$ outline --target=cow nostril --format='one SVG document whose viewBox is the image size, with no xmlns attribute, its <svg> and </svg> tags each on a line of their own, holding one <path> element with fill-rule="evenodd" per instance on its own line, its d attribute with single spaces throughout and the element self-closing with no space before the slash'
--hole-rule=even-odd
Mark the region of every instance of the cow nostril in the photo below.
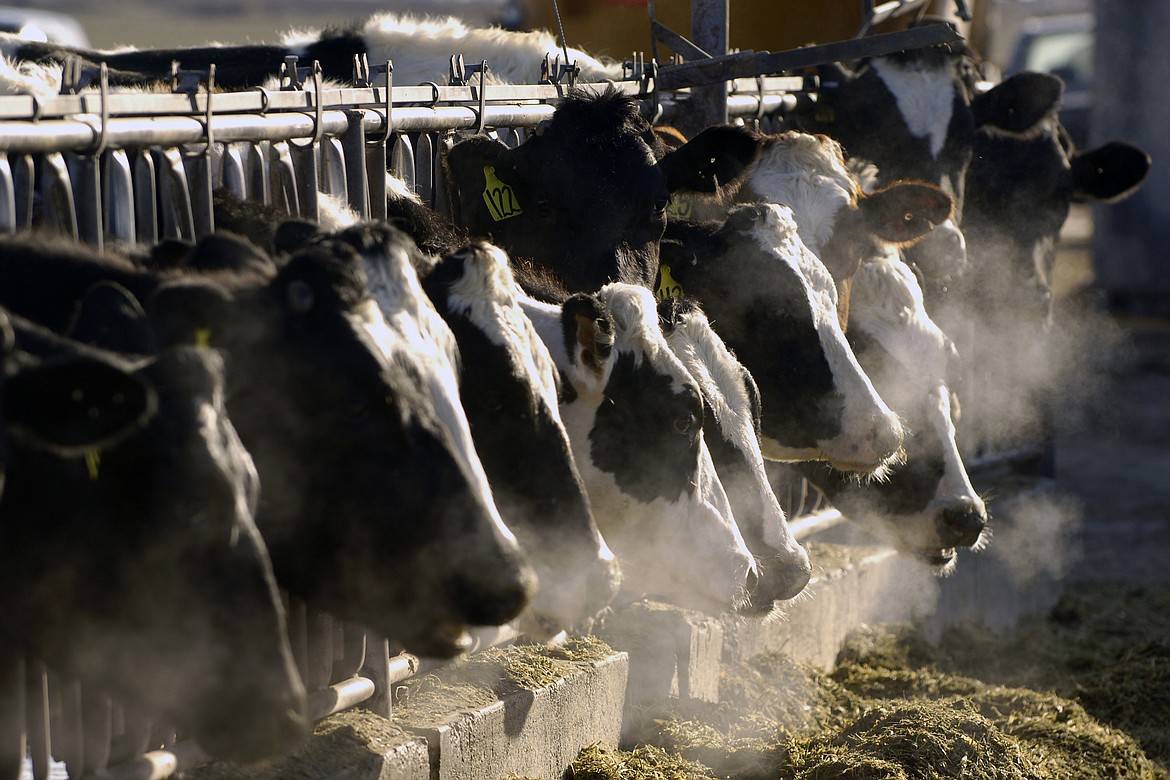
<svg viewBox="0 0 1170 780">
<path fill-rule="evenodd" d="M 940 534 L 943 538 L 944 546 L 953 546 L 970 547 L 976 544 L 986 525 L 986 515 L 976 507 L 969 505 L 954 507 L 946 507 L 941 510 L 940 515 L 941 523 Z"/>
</svg>

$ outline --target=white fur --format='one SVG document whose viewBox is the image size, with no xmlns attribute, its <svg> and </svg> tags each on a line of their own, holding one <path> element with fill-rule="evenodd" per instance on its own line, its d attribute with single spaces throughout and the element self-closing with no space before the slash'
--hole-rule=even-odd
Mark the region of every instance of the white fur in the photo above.
<svg viewBox="0 0 1170 780">
<path fill-rule="evenodd" d="M 705 402 L 709 404 L 723 435 L 741 454 L 749 470 L 762 512 L 759 518 L 736 517 L 738 523 L 755 522 L 763 529 L 760 537 L 769 547 L 792 556 L 796 563 L 807 563 L 807 553 L 803 552 L 789 529 L 784 511 L 775 495 L 767 475 L 751 403 L 744 381 L 747 371 L 712 329 L 705 314 L 697 310 L 688 315 L 667 337 L 668 344 L 699 385 Z"/>
<path fill-rule="evenodd" d="M 511 83 L 535 83 L 539 80 L 541 61 L 546 54 L 564 61 L 564 54 L 551 33 L 542 30 L 526 32 L 509 31 L 496 27 L 470 27 L 456 17 L 423 17 L 406 14 L 382 13 L 371 17 L 359 31 L 367 45 L 369 61 L 374 64 L 392 61 L 394 83 L 401 85 L 414 85 L 430 82 L 441 84 L 448 82 L 451 55 L 462 54 L 467 64 L 488 60 L 489 72 L 498 80 Z M 580 79 L 590 82 L 622 78 L 621 63 L 606 62 L 571 47 L 568 54 L 581 69 Z M 318 31 L 302 30 L 289 32 L 281 40 L 290 47 L 303 47 L 320 36 Z"/>
<path fill-rule="evenodd" d="M 570 346 L 564 342 L 561 316 L 562 310 L 560 306 L 539 301 L 522 293 L 517 299 L 549 353 L 553 361 L 578 396 L 600 402 L 616 361 L 617 353 L 613 350 L 603 365 L 595 372 L 587 369 L 586 364 L 580 357 L 581 346 L 576 343 L 572 344 L 573 354 L 569 352 Z"/>
<path fill-rule="evenodd" d="M 46 101 L 59 94 L 62 80 L 62 67 L 58 65 L 42 65 L 27 61 L 14 61 L 9 58 L 7 43 L 0 43 L 0 51 L 4 52 L 0 60 L 0 95 L 29 95 L 40 101 Z"/>
<path fill-rule="evenodd" d="M 908 539 L 933 534 L 936 514 L 946 506 L 969 506 L 985 512 L 984 503 L 972 486 L 956 442 L 956 432 L 951 406 L 951 390 L 947 385 L 948 366 L 954 358 L 953 344 L 929 316 L 924 306 L 923 293 L 913 272 L 901 260 L 896 251 L 891 251 L 887 256 L 865 263 L 854 278 L 851 317 L 852 325 L 874 339 L 898 364 L 897 368 L 875 379 L 885 397 L 889 398 L 896 409 L 925 408 L 933 431 L 919 431 L 918 435 L 935 435 L 939 440 L 944 459 L 944 470 L 932 503 L 915 517 L 896 518 L 896 525 L 904 529 Z"/>
<path fill-rule="evenodd" d="M 916 137 L 929 139 L 932 157 L 937 158 L 945 143 L 953 109 L 956 74 L 952 67 L 942 70 L 898 63 L 886 58 L 879 57 L 871 61 L 871 66 L 894 96 L 901 114 L 912 134 Z"/>
<path fill-rule="evenodd" d="M 858 184 L 845 165 L 840 146 L 829 138 L 796 132 L 789 132 L 768 138 L 759 156 L 746 173 L 746 184 L 737 199 L 741 202 L 760 201 L 788 206 L 791 210 L 801 239 L 808 248 L 818 254 L 832 236 L 840 211 L 856 203 L 859 193 Z"/>
<path fill-rule="evenodd" d="M 819 258 L 802 243 L 791 209 L 774 204 L 765 204 L 764 217 L 754 225 L 751 237 L 760 248 L 796 268 L 803 280 L 822 348 L 834 377 L 835 388 L 845 399 L 841 434 L 832 440 L 819 442 L 815 450 L 786 447 L 776 440 L 764 437 L 763 444 L 765 457 L 775 460 L 825 459 L 843 468 L 855 467 L 870 471 L 888 456 L 884 444 L 903 437 L 902 424 L 874 388 L 870 379 L 861 368 L 844 335 L 837 313 L 838 297 L 834 280 Z"/>
<path fill-rule="evenodd" d="M 600 403 L 580 398 L 562 410 L 599 526 L 621 565 L 627 589 L 666 596 L 682 606 L 711 611 L 730 609 L 742 599 L 747 575 L 755 563 L 735 523 L 728 500 L 701 435 L 697 479 L 694 491 L 672 500 L 657 499 L 647 505 L 622 492 L 613 477 L 593 466 L 588 435 Z M 633 354 L 637 363 L 649 362 L 657 372 L 672 377 L 672 386 L 679 390 L 695 381 L 669 348 L 658 323 L 655 302 L 648 288 L 617 283 L 604 286 L 597 295 L 610 310 L 615 322 L 615 352 Z"/>
</svg>

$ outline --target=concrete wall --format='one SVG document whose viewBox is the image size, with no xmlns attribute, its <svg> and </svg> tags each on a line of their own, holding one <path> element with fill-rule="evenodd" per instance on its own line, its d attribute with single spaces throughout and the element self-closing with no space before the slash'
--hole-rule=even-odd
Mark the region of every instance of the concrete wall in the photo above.
<svg viewBox="0 0 1170 780">
<path fill-rule="evenodd" d="M 1153 168 L 1143 187 L 1134 196 L 1117 204 L 1095 206 L 1094 265 L 1098 283 L 1122 312 L 1170 314 L 1170 166 L 1170 46 L 1170 3 L 1145 0 L 1097 0 L 1097 29 L 1095 53 L 1095 107 L 1089 136 L 1093 145 L 1119 138 L 1141 146 L 1153 157 Z"/>
</svg>

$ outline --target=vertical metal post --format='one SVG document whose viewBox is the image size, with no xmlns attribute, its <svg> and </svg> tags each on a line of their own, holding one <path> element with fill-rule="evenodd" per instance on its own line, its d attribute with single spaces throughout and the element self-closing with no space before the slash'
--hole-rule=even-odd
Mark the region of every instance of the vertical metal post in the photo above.
<svg viewBox="0 0 1170 780">
<path fill-rule="evenodd" d="M 691 0 L 691 40 L 699 47 L 714 57 L 728 53 L 729 17 L 729 0 Z M 727 85 L 721 82 L 713 85 L 692 88 L 692 96 L 682 129 L 685 134 L 692 135 L 709 126 L 727 122 Z"/>
<path fill-rule="evenodd" d="M 344 156 L 348 205 L 364 219 L 370 218 L 370 195 L 366 165 L 366 142 L 363 122 L 364 114 L 359 110 L 346 111 L 347 121 L 347 129 L 341 140 Z"/>
<path fill-rule="evenodd" d="M 26 752 L 26 731 L 24 718 L 25 702 L 25 677 L 24 660 L 21 651 L 8 644 L 0 644 L 0 777 L 9 778 L 21 776 Z"/>
</svg>

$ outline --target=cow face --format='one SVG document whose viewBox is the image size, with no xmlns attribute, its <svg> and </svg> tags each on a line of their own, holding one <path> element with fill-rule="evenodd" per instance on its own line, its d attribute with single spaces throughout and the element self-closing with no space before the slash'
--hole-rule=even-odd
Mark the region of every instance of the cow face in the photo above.
<svg viewBox="0 0 1170 780">
<path fill-rule="evenodd" d="M 515 541 L 488 500 L 481 474 L 472 474 L 440 418 L 430 391 L 432 363 L 390 328 L 369 291 L 362 256 L 383 250 L 376 237 L 357 235 L 361 253 L 347 240 L 326 241 L 294 254 L 265 285 L 239 288 L 231 300 L 213 300 L 192 281 L 160 288 L 151 307 L 157 316 L 206 329 L 212 344 L 222 344 L 233 358 L 231 409 L 266 486 L 258 517 L 282 585 L 308 602 L 366 626 L 423 655 L 452 655 L 467 645 L 467 624 L 501 624 L 514 618 L 525 606 L 534 581 L 530 570 L 521 563 Z"/>
<path fill-rule="evenodd" d="M 423 286 L 453 331 L 461 352 L 460 392 L 474 442 L 481 457 L 498 509 L 537 573 L 541 586 L 527 612 L 520 619 L 520 628 L 529 636 L 548 637 L 594 616 L 614 597 L 620 580 L 616 561 L 597 528 L 559 411 L 559 374 L 552 358 L 518 301 L 519 291 L 502 250 L 488 243 L 475 243 L 438 261 L 423 279 Z"/>
<path fill-rule="evenodd" d="M 19 328 L 18 345 L 40 357 L 41 368 L 5 383 L 5 412 L 21 427 L 14 431 L 9 477 L 0 506 L 0 576 L 4 633 L 60 672 L 94 684 L 190 732 L 215 756 L 250 761 L 284 752 L 308 734 L 304 690 L 293 664 L 272 569 L 252 516 L 257 501 L 257 474 L 228 419 L 223 404 L 223 362 L 216 352 L 186 347 L 167 349 L 152 358 L 131 364 L 108 353 L 91 352 L 29 324 Z M 42 423 L 60 410 L 66 412 L 50 424 L 50 448 L 24 430 L 24 420 Z M 134 420 L 118 437 L 93 441 L 94 425 Z M 89 418 L 88 426 L 65 427 L 80 417 Z"/>
<path fill-rule="evenodd" d="M 801 241 L 790 208 L 771 204 L 753 204 L 735 207 L 722 224 L 673 223 L 663 246 L 664 279 L 668 269 L 679 290 L 700 300 L 721 337 L 757 381 L 762 398 L 761 443 L 764 458 L 776 460 L 825 460 L 842 470 L 871 472 L 883 469 L 898 456 L 902 437 L 901 425 L 864 374 L 846 340 L 837 315 L 837 289 L 828 270 Z"/>
<path fill-rule="evenodd" d="M 734 522 L 725 491 L 716 475 L 702 435 L 704 408 L 697 386 L 665 342 L 648 289 L 616 283 L 603 288 L 596 297 L 575 295 L 560 305 L 524 300 L 524 306 L 568 381 L 561 411 L 599 528 L 622 567 L 624 588 L 634 592 L 654 594 L 686 607 L 711 611 L 725 610 L 744 602 L 746 578 L 754 575 L 752 559 Z"/>
<path fill-rule="evenodd" d="M 944 572 L 953 568 L 956 547 L 982 548 L 988 539 L 985 530 L 988 518 L 984 502 L 972 487 L 956 443 L 957 403 L 953 396 L 958 373 L 958 356 L 952 343 L 927 314 L 921 289 L 913 272 L 893 253 L 865 263 L 854 281 L 854 307 L 850 337 L 859 360 L 878 389 L 907 424 L 906 462 L 896 465 L 883 480 L 867 482 L 845 480 L 824 470 L 808 469 L 810 477 L 852 521 Z"/>
<path fill-rule="evenodd" d="M 739 529 L 757 562 L 758 578 L 750 595 L 751 603 L 743 608 L 766 614 L 772 610 L 774 601 L 794 598 L 807 583 L 812 573 L 807 552 L 794 538 L 769 481 L 759 443 L 760 403 L 758 388 L 750 374 L 714 332 L 702 310 L 691 300 L 671 297 L 659 304 L 660 322 L 672 352 L 683 363 L 699 387 L 709 414 L 705 415 L 704 436 L 718 474 L 726 490 Z"/>
<path fill-rule="evenodd" d="M 839 141 L 849 156 L 878 166 L 879 188 L 900 180 L 920 181 L 936 185 L 956 200 L 955 216 L 938 222 L 935 231 L 907 251 L 907 259 L 922 269 L 928 278 L 942 280 L 962 275 L 967 264 L 962 232 L 958 228 L 964 213 L 964 182 L 972 151 L 974 128 L 968 97 L 973 67 L 967 48 L 949 44 L 889 54 L 861 61 L 853 72 L 834 65 L 821 68 L 817 103 L 794 115 L 795 125 L 804 132 L 825 134 Z"/>
<path fill-rule="evenodd" d="M 556 273 L 571 292 L 593 292 L 611 280 L 651 286 L 657 269 L 659 241 L 663 233 L 670 188 L 680 184 L 670 164 L 677 154 L 708 159 L 726 176 L 734 176 L 744 162 L 740 151 L 709 140 L 700 149 L 688 145 L 667 154 L 662 141 L 639 112 L 637 101 L 610 89 L 597 94 L 574 89 L 557 108 L 551 121 L 514 150 L 480 136 L 456 144 L 444 158 L 454 220 L 473 236 L 489 238 L 516 258 L 525 258 Z"/>
<path fill-rule="evenodd" d="M 1142 184 L 1151 164 L 1146 152 L 1126 143 L 1112 142 L 1084 153 L 1076 150 L 1056 118 L 1063 86 L 1059 79 L 1046 74 L 1021 72 L 975 98 L 972 105 L 978 129 L 973 159 L 966 183 L 967 209 L 963 220 L 975 275 L 965 289 L 976 297 L 975 311 L 989 303 L 998 311 L 1017 312 L 1030 322 L 1046 322 L 1051 310 L 1051 276 L 1059 232 L 1068 215 L 1070 203 L 1095 200 L 1112 202 L 1129 196 Z"/>
</svg>

